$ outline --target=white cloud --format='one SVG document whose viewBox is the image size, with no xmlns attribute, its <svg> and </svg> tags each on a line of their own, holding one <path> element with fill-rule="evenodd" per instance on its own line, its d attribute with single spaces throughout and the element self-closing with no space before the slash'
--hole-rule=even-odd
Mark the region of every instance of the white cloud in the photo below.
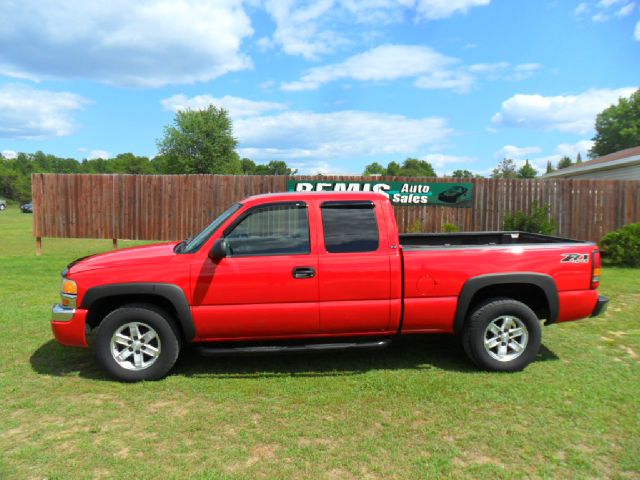
<svg viewBox="0 0 640 480">
<path fill-rule="evenodd" d="M 466 13 L 473 7 L 489 5 L 490 0 L 418 0 L 416 7 L 418 16 L 430 20 L 447 18 L 456 13 Z"/>
<path fill-rule="evenodd" d="M 89 160 L 100 159 L 109 159 L 112 157 L 111 156 L 110 152 L 103 150 L 91 150 L 87 156 L 88 161 Z"/>
<path fill-rule="evenodd" d="M 307 1 L 285 0 L 265 0 L 264 7 L 274 20 L 275 30 L 271 38 L 263 37 L 258 40 L 258 46 L 262 49 L 272 48 L 279 45 L 286 54 L 302 56 L 307 59 L 316 59 L 325 54 L 333 52 L 340 46 L 353 44 L 353 38 L 363 35 L 352 30 L 353 23 L 370 25 L 398 23 L 402 21 L 408 12 L 412 12 L 416 20 L 430 20 L 446 18 L 458 13 L 467 13 L 472 7 L 489 5 L 490 0 L 325 0 Z"/>
<path fill-rule="evenodd" d="M 76 110 L 82 109 L 89 101 L 81 96 L 70 93 L 36 89 L 29 86 L 17 84 L 11 84 L 0 87 L 0 138 L 28 139 L 70 135 L 75 129 L 71 113 Z"/>
<path fill-rule="evenodd" d="M 295 168 L 298 174 L 305 175 L 314 175 L 318 174 L 327 175 L 352 175 L 357 176 L 362 174 L 361 169 L 354 167 L 353 171 L 348 171 L 336 166 L 330 162 L 321 160 L 313 160 L 302 162 L 296 161 L 288 162 L 289 168 Z"/>
<path fill-rule="evenodd" d="M 538 63 L 523 63 L 515 66 L 512 73 L 506 77 L 509 80 L 517 81 L 521 81 L 531 77 L 535 72 L 542 68 L 542 65 Z"/>
<path fill-rule="evenodd" d="M 516 94 L 502 103 L 501 110 L 493 116 L 492 123 L 497 126 L 530 128 L 542 130 L 555 130 L 569 133 L 584 134 L 590 132 L 593 128 L 596 115 L 605 108 L 617 102 L 620 97 L 629 97 L 636 89 L 632 87 L 615 89 L 591 89 L 576 95 L 552 96 L 544 96 L 537 94 Z"/>
<path fill-rule="evenodd" d="M 640 41 L 640 22 L 639 20 L 636 24 L 635 29 L 634 36 L 637 41 Z"/>
<path fill-rule="evenodd" d="M 635 7 L 635 3 L 630 3 L 620 8 L 615 14 L 619 17 L 623 17 L 627 16 L 632 13 Z"/>
<path fill-rule="evenodd" d="M 457 62 L 458 60 L 439 53 L 428 47 L 412 45 L 382 45 L 362 53 L 351 56 L 342 62 L 309 69 L 298 81 L 282 84 L 282 89 L 289 91 L 314 90 L 326 83 L 342 79 L 347 79 L 361 81 L 386 81 L 415 76 L 428 73 L 433 74 L 444 71 Z"/>
<path fill-rule="evenodd" d="M 452 165 L 467 164 L 472 163 L 476 160 L 471 157 L 450 155 L 438 153 L 431 154 L 427 154 L 420 159 L 425 160 L 432 164 L 435 168 L 440 169 Z"/>
<path fill-rule="evenodd" d="M 286 105 L 273 102 L 257 101 L 228 96 L 218 99 L 206 94 L 190 98 L 183 95 L 175 95 L 161 101 L 164 108 L 173 111 L 189 108 L 198 109 L 213 104 L 227 107 L 234 118 L 234 134 L 239 142 L 239 154 L 257 161 L 284 160 L 302 173 L 349 173 L 332 166 L 331 160 L 347 160 L 394 155 L 400 157 L 439 145 L 453 133 L 445 119 L 437 117 L 409 118 L 403 115 L 349 110 L 324 113 L 288 110 Z M 438 155 L 432 157 L 438 165 L 453 161 L 454 157 Z M 463 156 L 455 159 L 462 162 Z"/>
<path fill-rule="evenodd" d="M 531 154 L 536 154 L 541 152 L 541 148 L 536 146 L 526 147 L 519 147 L 512 145 L 505 145 L 499 150 L 495 154 L 496 158 L 508 158 L 519 161 L 530 158 Z"/>
<path fill-rule="evenodd" d="M 480 63 L 471 65 L 468 69 L 470 72 L 477 73 L 494 74 L 494 73 L 503 71 L 510 66 L 509 62 L 503 62 L 487 63 Z"/>
<path fill-rule="evenodd" d="M 584 160 L 595 142 L 585 139 L 577 142 L 573 144 L 566 144 L 568 143 L 559 144 L 556 148 L 556 153 L 562 156 L 568 156 L 572 158 L 576 157 L 579 152 Z"/>
<path fill-rule="evenodd" d="M 579 16 L 581 16 L 589 12 L 590 8 L 588 4 L 585 2 L 581 2 L 574 10 L 574 15 Z"/>
<path fill-rule="evenodd" d="M 326 113 L 318 113 L 302 111 L 288 111 L 274 115 L 250 117 L 237 120 L 233 130 L 239 140 L 242 154 L 258 160 L 288 159 L 311 160 L 344 159 L 371 156 L 411 154 L 431 144 L 440 142 L 453 133 L 443 118 L 431 117 L 413 119 L 400 115 L 359 111 L 341 111 Z"/>
<path fill-rule="evenodd" d="M 602 8 L 607 8 L 614 5 L 621 3 L 622 3 L 626 0 L 600 0 L 597 5 Z"/>
<path fill-rule="evenodd" d="M 306 71 L 299 80 L 280 84 L 283 91 L 305 91 L 318 89 L 321 85 L 338 80 L 346 80 L 378 82 L 390 81 L 402 78 L 415 78 L 414 85 L 419 88 L 428 89 L 450 89 L 460 93 L 468 93 L 478 76 L 483 76 L 490 80 L 504 79 L 514 81 L 520 81 L 530 77 L 543 66 L 537 63 L 520 64 L 513 67 L 507 62 L 483 63 L 473 64 L 467 67 L 460 65 L 460 60 L 440 53 L 426 46 L 416 45 L 382 45 L 352 56 L 341 62 L 312 68 Z"/>
<path fill-rule="evenodd" d="M 260 40 L 260 46 L 265 49 L 275 44 L 280 45 L 285 53 L 292 55 L 299 55 L 309 59 L 316 59 L 319 55 L 329 53 L 338 45 L 344 42 L 342 35 L 329 28 L 324 29 L 321 20 L 326 19 L 334 5 L 334 0 L 320 0 L 314 3 L 300 5 L 292 0 L 267 0 L 264 6 L 275 22 L 276 28 L 272 41 L 265 38 Z"/>
<path fill-rule="evenodd" d="M 162 100 L 161 103 L 164 109 L 176 112 L 185 109 L 199 110 L 206 109 L 211 105 L 224 108 L 228 111 L 231 117 L 235 119 L 259 115 L 266 112 L 278 110 L 284 110 L 287 108 L 285 104 L 265 101 L 256 101 L 227 95 L 220 98 L 216 98 L 210 95 L 199 95 L 190 98 L 181 94 L 179 94 Z"/>
<path fill-rule="evenodd" d="M 473 76 L 461 70 L 451 71 L 444 70 L 442 71 L 437 71 L 430 74 L 421 76 L 415 81 L 414 85 L 419 88 L 426 89 L 450 89 L 455 91 L 458 93 L 467 93 L 470 89 L 475 80 Z"/>
<path fill-rule="evenodd" d="M 501 79 L 513 81 L 521 81 L 530 77 L 538 70 L 542 68 L 542 65 L 538 63 L 525 63 L 516 65 L 512 67 L 509 62 L 502 61 L 502 62 L 474 64 L 468 67 L 468 71 L 472 73 L 483 74 L 490 80 L 497 80 Z"/>
<path fill-rule="evenodd" d="M 210 80 L 230 72 L 250 68 L 251 60 L 240 52 L 242 39 L 253 34 L 249 18 L 244 11 L 241 0 L 221 0 L 213 2 L 201 0 L 157 0 L 90 2 L 83 0 L 21 0 L 21 2 L 0 2 L 0 45 L 12 45 L 0 50 L 0 75 L 34 79 L 59 78 L 86 78 L 111 84 L 155 87 L 170 84 L 182 84 Z"/>
<path fill-rule="evenodd" d="M 601 12 L 595 14 L 591 17 L 593 22 L 597 23 L 601 23 L 606 21 L 609 20 L 609 16 Z"/>
<path fill-rule="evenodd" d="M 17 152 L 12 150 L 2 150 L 4 151 L 0 152 L 5 159 L 13 159 L 17 157 Z"/>
<path fill-rule="evenodd" d="M 574 162 L 579 152 L 584 162 L 588 160 L 588 153 L 593 144 L 593 141 L 584 139 L 573 144 L 563 143 L 556 146 L 553 154 L 531 159 L 532 165 L 539 170 L 539 174 L 543 174 L 546 170 L 547 162 L 551 162 L 554 167 L 555 167 L 560 159 L 565 156 L 570 157 Z"/>
</svg>

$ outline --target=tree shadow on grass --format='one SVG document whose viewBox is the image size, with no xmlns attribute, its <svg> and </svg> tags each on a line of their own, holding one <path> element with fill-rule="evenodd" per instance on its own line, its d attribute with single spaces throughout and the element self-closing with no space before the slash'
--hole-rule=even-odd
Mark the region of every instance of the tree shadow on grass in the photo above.
<svg viewBox="0 0 640 480">
<path fill-rule="evenodd" d="M 199 378 L 240 379 L 286 377 L 323 377 L 360 375 L 372 370 L 441 370 L 468 373 L 477 372 L 477 368 L 468 360 L 457 338 L 447 335 L 428 335 L 398 338 L 388 349 L 369 351 L 336 352 L 225 357 L 219 358 L 203 357 L 189 347 L 184 350 L 171 375 Z M 64 347 L 52 340 L 39 347 L 33 354 L 30 360 L 33 370 L 42 375 L 59 376 L 79 376 L 85 378 L 112 381 L 102 369 L 90 350 Z M 543 344 L 535 361 L 553 361 L 559 358 Z"/>
</svg>

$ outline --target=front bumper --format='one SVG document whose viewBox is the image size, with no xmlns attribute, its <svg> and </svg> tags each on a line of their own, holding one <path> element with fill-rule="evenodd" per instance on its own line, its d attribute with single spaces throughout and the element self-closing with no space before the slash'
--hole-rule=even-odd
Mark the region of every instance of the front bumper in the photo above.
<svg viewBox="0 0 640 480">
<path fill-rule="evenodd" d="M 63 345 L 72 346 L 87 347 L 86 332 L 86 322 L 87 310 L 74 308 L 70 308 L 55 304 L 52 308 L 51 321 L 51 325 L 53 333 L 57 341 Z"/>
<path fill-rule="evenodd" d="M 603 296 L 599 295 L 596 305 L 590 317 L 594 317 L 599 315 L 605 312 L 609 301 L 608 297 Z"/>
</svg>

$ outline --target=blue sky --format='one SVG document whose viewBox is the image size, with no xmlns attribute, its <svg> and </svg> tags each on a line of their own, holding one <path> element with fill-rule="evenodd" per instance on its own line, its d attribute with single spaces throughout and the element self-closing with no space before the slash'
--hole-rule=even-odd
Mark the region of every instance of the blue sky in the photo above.
<svg viewBox="0 0 640 480">
<path fill-rule="evenodd" d="M 155 0 L 94 2 L 22 0 L 0 2 L 0 151 L 3 155 L 40 150 L 62 156 L 83 159 L 129 152 L 150 156 L 156 155 L 155 142 L 178 109 L 206 107 L 210 103 L 229 109 L 241 154 L 261 163 L 280 158 L 304 173 L 360 173 L 366 164 L 415 157 L 430 160 L 440 176 L 461 167 L 486 175 L 504 155 L 522 162 L 527 158 L 540 168 L 566 154 L 572 156 L 589 149 L 595 115 L 620 97 L 629 95 L 640 83 L 640 0 L 324 0 L 301 2 L 290 0 Z"/>
</svg>

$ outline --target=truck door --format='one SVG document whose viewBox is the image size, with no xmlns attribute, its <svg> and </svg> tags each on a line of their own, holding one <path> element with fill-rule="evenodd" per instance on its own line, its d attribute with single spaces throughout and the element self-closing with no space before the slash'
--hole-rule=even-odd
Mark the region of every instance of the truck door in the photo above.
<svg viewBox="0 0 640 480">
<path fill-rule="evenodd" d="M 281 202 L 261 205 L 248 210 L 224 232 L 228 256 L 215 263 L 207 259 L 200 265 L 194 265 L 194 306 L 193 310 L 198 336 L 205 338 L 230 338 L 237 339 L 310 335 L 318 333 L 318 296 L 317 255 L 310 237 L 308 208 L 304 202 Z"/>
<path fill-rule="evenodd" d="M 391 273 L 392 257 L 399 263 L 397 248 L 392 250 L 385 236 L 381 234 L 380 225 L 384 224 L 384 213 L 371 201 L 359 201 L 326 201 L 320 205 L 321 223 L 319 270 L 320 332 L 324 334 L 336 333 L 362 334 L 388 332 L 391 325 Z"/>
</svg>

